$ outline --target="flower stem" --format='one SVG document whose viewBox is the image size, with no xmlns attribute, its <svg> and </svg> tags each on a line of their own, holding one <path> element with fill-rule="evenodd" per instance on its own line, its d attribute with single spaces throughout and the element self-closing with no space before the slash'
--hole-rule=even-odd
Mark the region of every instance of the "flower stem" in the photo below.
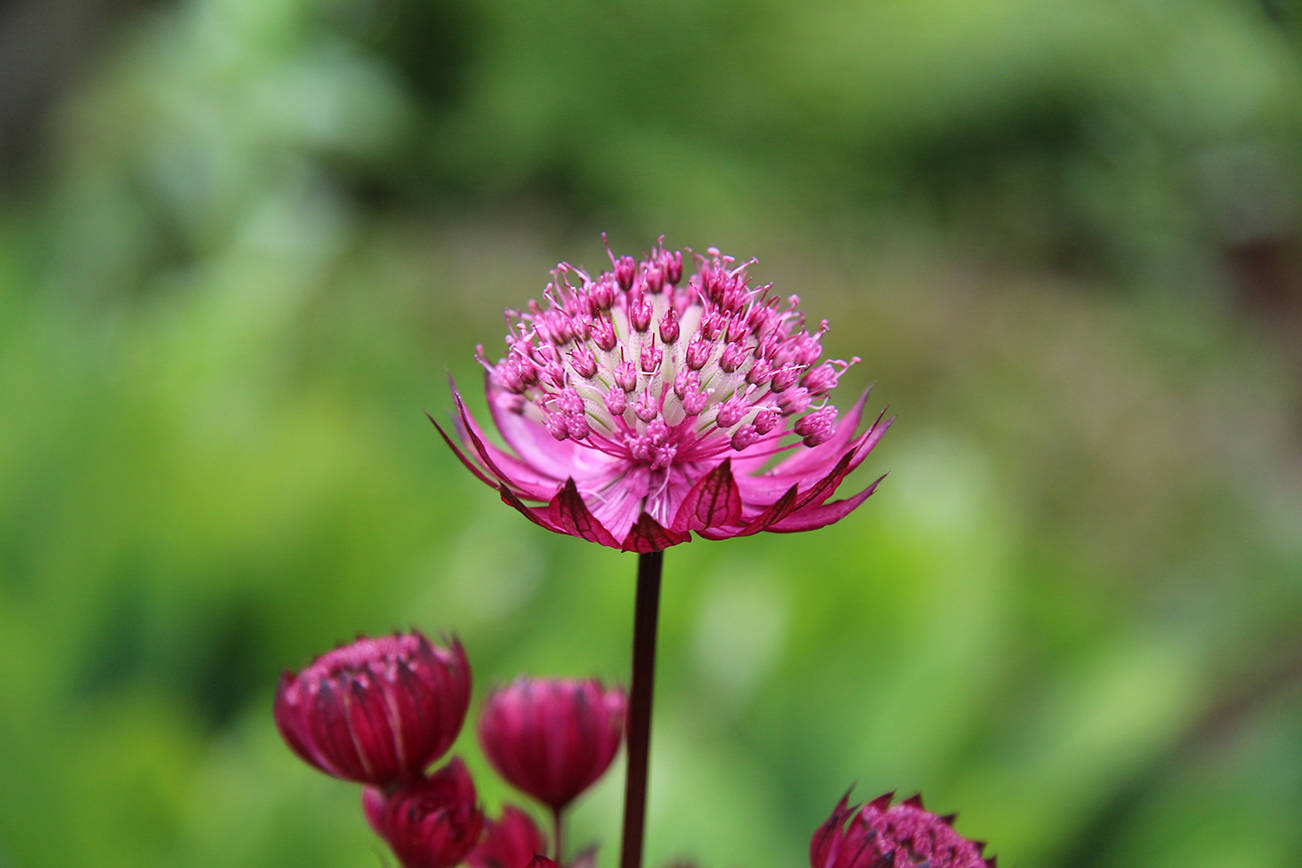
<svg viewBox="0 0 1302 868">
<path fill-rule="evenodd" d="M 648 764 L 657 626 L 663 555 L 662 551 L 639 554 L 633 638 L 632 674 L 627 735 L 627 766 L 621 860 L 621 868 L 641 868 L 644 834 L 648 777 Z"/>
<path fill-rule="evenodd" d="M 553 841 L 554 845 L 553 860 L 560 866 L 564 865 L 562 857 L 562 812 L 560 808 L 553 808 L 552 812 L 553 828 Z"/>
</svg>

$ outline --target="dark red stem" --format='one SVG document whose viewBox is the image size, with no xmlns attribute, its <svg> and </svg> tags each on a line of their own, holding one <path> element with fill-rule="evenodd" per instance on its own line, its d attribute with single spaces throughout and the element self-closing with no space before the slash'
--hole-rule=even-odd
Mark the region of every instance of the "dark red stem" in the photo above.
<svg viewBox="0 0 1302 868">
<path fill-rule="evenodd" d="M 564 865 L 562 854 L 562 809 L 553 807 L 552 811 L 553 829 L 553 842 L 554 846 L 553 859 L 559 867 Z"/>
<path fill-rule="evenodd" d="M 639 554 L 633 639 L 632 675 L 627 733 L 627 767 L 621 861 L 621 868 L 641 868 L 643 849 L 648 777 L 648 764 L 659 600 L 663 559 L 663 551 Z"/>
</svg>

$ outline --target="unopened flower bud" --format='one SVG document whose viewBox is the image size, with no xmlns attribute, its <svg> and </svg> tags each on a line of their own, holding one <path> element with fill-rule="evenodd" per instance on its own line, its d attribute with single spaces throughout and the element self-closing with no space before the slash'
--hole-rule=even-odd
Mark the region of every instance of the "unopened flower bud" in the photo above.
<svg viewBox="0 0 1302 868">
<path fill-rule="evenodd" d="M 447 649 L 431 644 L 420 632 L 361 639 L 325 654 L 296 675 L 284 673 L 273 705 L 276 724 L 289 747 L 307 762 L 331 776 L 386 787 L 419 778 L 425 768 L 448 750 L 461 728 L 469 700 L 471 671 L 462 646 L 455 639 Z"/>
<path fill-rule="evenodd" d="M 614 265 L 614 275 L 621 289 L 627 291 L 632 286 L 636 268 L 636 263 L 632 256 L 625 255 L 619 258 Z"/>
<path fill-rule="evenodd" d="M 527 868 L 535 856 L 545 851 L 545 841 L 541 832 L 528 814 L 513 806 L 507 805 L 503 809 L 501 818 L 497 821 L 487 820 L 481 841 L 465 860 L 469 868 Z"/>
<path fill-rule="evenodd" d="M 828 406 L 816 411 L 809 413 L 796 422 L 794 429 L 795 433 L 803 438 L 805 445 L 810 446 L 815 446 L 827 441 L 834 435 L 837 413 L 834 407 Z"/>
<path fill-rule="evenodd" d="M 597 681 L 521 679 L 490 694 L 479 722 L 480 741 L 492 765 L 508 782 L 555 810 L 561 810 L 606 772 L 622 740 L 627 700 L 622 690 L 605 688 Z"/>
<path fill-rule="evenodd" d="M 626 392 L 631 392 L 636 388 L 637 382 L 637 371 L 631 362 L 624 361 L 618 364 L 615 368 L 613 374 L 616 383 Z"/>
<path fill-rule="evenodd" d="M 678 316 L 674 309 L 671 306 L 665 313 L 661 320 L 660 325 L 659 332 L 661 340 L 665 345 L 670 346 L 676 343 L 680 335 L 680 326 Z"/>
<path fill-rule="evenodd" d="M 408 784 L 387 795 L 378 788 L 368 787 L 363 794 L 363 807 L 371 826 L 390 846 L 404 868 L 450 868 L 461 863 L 476 845 L 482 828 L 483 816 L 477 805 L 473 781 L 461 760 L 455 757 L 449 764 L 432 776 Z"/>
</svg>

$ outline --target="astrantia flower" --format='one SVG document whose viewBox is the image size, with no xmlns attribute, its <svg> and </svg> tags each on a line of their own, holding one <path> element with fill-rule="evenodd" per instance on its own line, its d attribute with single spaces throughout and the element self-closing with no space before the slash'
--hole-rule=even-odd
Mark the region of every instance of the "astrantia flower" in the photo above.
<svg viewBox="0 0 1302 868">
<path fill-rule="evenodd" d="M 925 810 L 921 798 L 916 796 L 891 806 L 892 794 L 888 793 L 865 805 L 849 807 L 847 793 L 837 805 L 828 821 L 815 832 L 810 845 L 810 868 L 960 868 L 995 868 L 996 860 L 982 858 L 983 843 L 970 841 L 952 829 L 953 815 L 942 817 Z"/>
<path fill-rule="evenodd" d="M 448 648 L 436 647 L 418 632 L 362 639 L 324 654 L 298 674 L 284 673 L 274 703 L 275 721 L 286 742 L 302 759 L 326 773 L 344 779 L 386 787 L 419 778 L 425 769 L 448 750 L 461 728 L 467 710 L 471 680 L 469 664 L 461 644 L 454 640 Z"/>
<path fill-rule="evenodd" d="M 558 812 L 606 772 L 622 741 L 627 701 L 622 690 L 604 687 L 596 680 L 518 679 L 508 686 L 490 693 L 479 721 L 480 742 L 495 769 L 515 787 L 531 795 Z"/>
<path fill-rule="evenodd" d="M 890 423 L 880 418 L 858 433 L 866 394 L 842 417 L 827 397 L 844 371 L 859 359 L 820 361 L 827 322 L 810 331 L 794 295 L 785 300 L 749 283 L 748 267 L 712 248 L 697 259 L 697 273 L 683 282 L 683 254 L 658 246 L 642 261 L 611 255 L 612 269 L 595 276 L 562 262 L 538 302 L 532 300 L 524 311 L 509 311 L 506 355 L 492 363 L 481 346 L 477 356 L 487 371 L 487 401 L 495 425 L 512 452 L 493 445 L 454 389 L 462 449 L 443 433 L 462 461 L 508 503 L 545 528 L 630 551 L 650 552 L 690 540 L 692 531 L 714 540 L 762 531 L 791 532 L 823 527 L 847 515 L 873 492 L 877 481 L 848 499 L 828 502 L 845 476 L 862 462 Z M 764 467 L 776 455 L 783 459 L 765 472 Z"/>
<path fill-rule="evenodd" d="M 478 841 L 483 823 L 483 815 L 476 803 L 476 794 L 471 777 L 460 759 L 455 758 L 435 774 L 406 785 L 387 795 L 377 788 L 369 787 L 363 792 L 363 808 L 373 829 L 387 841 L 404 868 L 451 868 L 464 860 Z"/>
</svg>

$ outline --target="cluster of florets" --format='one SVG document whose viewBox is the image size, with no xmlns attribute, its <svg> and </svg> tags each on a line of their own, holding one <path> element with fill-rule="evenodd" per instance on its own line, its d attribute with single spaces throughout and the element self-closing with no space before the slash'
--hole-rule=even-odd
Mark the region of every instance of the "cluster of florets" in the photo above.
<svg viewBox="0 0 1302 868">
<path fill-rule="evenodd" d="M 539 301 L 509 313 L 505 355 L 493 363 L 480 346 L 476 356 L 486 370 L 486 396 L 492 419 L 508 450 L 493 444 L 457 392 L 457 439 L 439 429 L 464 464 L 512 505 L 542 527 L 630 551 L 651 552 L 691 540 L 692 532 L 716 540 L 767 531 L 794 532 L 826 526 L 845 516 L 871 494 L 876 483 L 845 500 L 829 501 L 844 477 L 858 467 L 891 423 L 880 416 L 860 434 L 864 397 L 841 418 L 828 395 L 856 359 L 820 361 L 827 322 L 808 330 L 796 295 L 781 299 L 766 286 L 751 287 L 746 271 L 754 260 L 740 263 L 713 248 L 695 258 L 696 272 L 684 281 L 683 254 L 658 245 L 641 260 L 610 254 L 611 269 L 596 275 L 562 262 Z"/>
<path fill-rule="evenodd" d="M 956 815 L 939 816 L 926 810 L 920 796 L 916 795 L 892 806 L 893 793 L 887 793 L 862 806 L 850 806 L 848 792 L 840 801 L 827 821 L 815 832 L 810 845 L 810 868 L 996 868 L 996 859 L 982 857 L 984 843 L 972 841 L 958 834 L 952 827 Z"/>
<path fill-rule="evenodd" d="M 659 245 L 642 261 L 611 255 L 612 269 L 595 276 L 562 262 L 543 294 L 547 304 L 531 302 L 524 311 L 511 311 L 506 356 L 492 364 L 480 346 L 478 356 L 505 406 L 542 424 L 556 440 L 574 439 L 615 457 L 661 469 L 673 463 L 702 461 L 749 448 L 762 439 L 795 432 L 808 447 L 827 441 L 835 431 L 837 411 L 826 399 L 842 373 L 859 359 L 819 363 L 826 320 L 811 334 L 798 310 L 798 295 L 783 300 L 770 294 L 770 286 L 750 287 L 746 271 L 751 262 L 739 264 L 713 247 L 697 259 L 697 272 L 683 285 L 683 254 Z"/>
<path fill-rule="evenodd" d="M 285 672 L 275 700 L 275 719 L 285 741 L 300 757 L 326 774 L 364 784 L 363 809 L 373 829 L 386 841 L 404 868 L 450 868 L 465 861 L 473 868 L 543 868 L 554 864 L 543 855 L 547 842 L 524 811 L 508 806 L 499 822 L 487 819 L 478 805 L 474 783 L 464 763 L 455 757 L 430 775 L 425 770 L 445 754 L 461 730 L 470 698 L 471 672 L 464 650 L 456 639 L 438 647 L 416 631 L 377 638 L 363 638 L 329 652 L 296 674 Z M 558 821 L 562 811 L 607 771 L 622 742 L 626 703 L 624 691 L 593 680 L 522 679 L 487 696 L 479 725 L 480 743 L 495 767 L 510 784 L 541 801 Z"/>
</svg>

